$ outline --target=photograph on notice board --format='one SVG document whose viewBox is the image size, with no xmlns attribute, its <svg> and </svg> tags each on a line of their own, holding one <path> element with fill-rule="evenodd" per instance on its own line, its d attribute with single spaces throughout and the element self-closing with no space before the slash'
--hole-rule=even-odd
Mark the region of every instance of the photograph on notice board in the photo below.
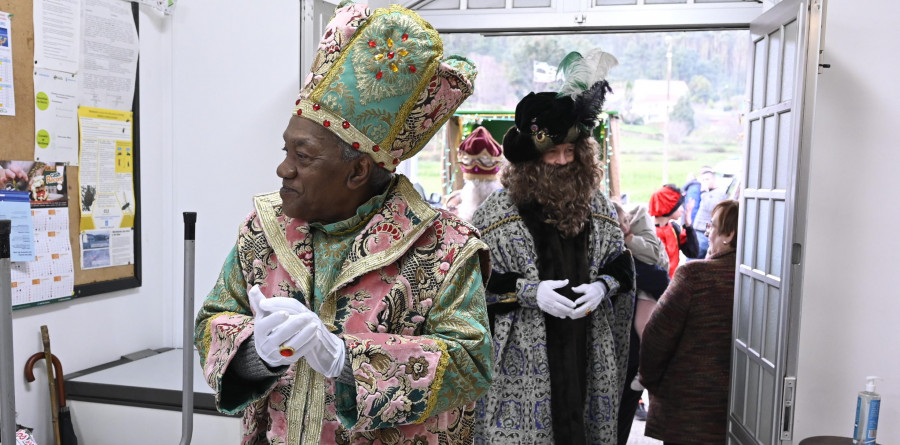
<svg viewBox="0 0 900 445">
<path fill-rule="evenodd" d="M 113 229 L 111 230 L 90 230 L 81 232 L 81 268 L 85 270 L 98 268 L 133 264 L 134 259 L 133 240 L 133 229 Z"/>
<path fill-rule="evenodd" d="M 32 161 L 0 160 L 0 185 L 4 190 L 13 191 L 23 191 L 28 192 L 32 208 L 51 207 L 66 207 L 68 203 L 68 197 L 65 170 L 65 165 L 61 163 L 48 163 Z"/>
</svg>

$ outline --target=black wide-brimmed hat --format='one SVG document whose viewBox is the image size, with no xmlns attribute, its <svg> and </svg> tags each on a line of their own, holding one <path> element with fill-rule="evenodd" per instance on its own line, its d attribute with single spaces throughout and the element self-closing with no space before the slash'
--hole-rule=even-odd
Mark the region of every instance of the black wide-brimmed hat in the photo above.
<svg viewBox="0 0 900 445">
<path fill-rule="evenodd" d="M 503 154 L 513 164 L 539 159 L 545 151 L 556 145 L 573 142 L 582 137 L 590 136 L 597 123 L 607 92 L 612 92 L 605 78 L 609 69 L 618 63 L 614 56 L 599 49 L 593 49 L 584 56 L 577 52 L 570 53 L 560 64 L 557 72 L 563 74 L 565 81 L 559 92 L 531 92 L 517 104 L 515 114 L 515 126 L 509 129 L 503 139 Z"/>
</svg>

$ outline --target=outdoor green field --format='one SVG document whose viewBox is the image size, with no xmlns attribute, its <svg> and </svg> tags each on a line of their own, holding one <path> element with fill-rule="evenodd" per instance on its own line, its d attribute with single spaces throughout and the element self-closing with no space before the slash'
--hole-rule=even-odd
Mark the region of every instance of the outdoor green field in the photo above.
<svg viewBox="0 0 900 445">
<path fill-rule="evenodd" d="M 739 161 L 742 149 L 736 140 L 730 143 L 704 141 L 699 138 L 687 138 L 679 144 L 670 143 L 668 149 L 668 182 L 663 179 L 663 156 L 664 146 L 661 136 L 644 126 L 623 125 L 621 132 L 622 140 L 620 146 L 620 185 L 623 193 L 627 194 L 629 203 L 646 203 L 654 191 L 665 183 L 672 183 L 680 187 L 685 185 L 689 174 L 696 174 L 702 166 L 715 167 L 728 160 L 731 168 Z"/>
</svg>

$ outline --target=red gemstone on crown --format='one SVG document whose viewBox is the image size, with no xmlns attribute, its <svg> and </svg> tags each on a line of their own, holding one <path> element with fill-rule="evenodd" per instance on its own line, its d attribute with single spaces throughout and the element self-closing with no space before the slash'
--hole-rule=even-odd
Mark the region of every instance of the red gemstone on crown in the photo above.
<svg viewBox="0 0 900 445">
<path fill-rule="evenodd" d="M 375 77 L 380 80 L 383 76 L 383 74 L 380 70 L 376 75 Z"/>
<path fill-rule="evenodd" d="M 330 127 L 331 124 L 330 121 L 326 120 L 324 121 L 323 122 L 323 126 L 328 127 Z"/>
<path fill-rule="evenodd" d="M 350 127 L 350 123 L 347 121 L 343 121 L 342 123 L 342 127 L 345 129 L 349 128 Z"/>
<path fill-rule="evenodd" d="M 359 149 L 360 145 L 358 142 L 354 142 L 351 144 L 354 149 Z"/>
<path fill-rule="evenodd" d="M 399 159 L 398 158 L 394 158 L 393 161 L 392 161 L 394 165 L 398 164 L 399 163 Z"/>
<path fill-rule="evenodd" d="M 402 41 L 406 41 L 408 38 L 408 34 L 406 33 L 404 33 L 401 38 L 402 38 Z"/>
<path fill-rule="evenodd" d="M 321 107 L 319 104 L 314 104 L 313 107 L 314 110 L 318 111 Z"/>
<path fill-rule="evenodd" d="M 387 55 L 389 59 L 393 59 L 394 58 L 394 54 L 393 52 L 389 52 Z"/>
<path fill-rule="evenodd" d="M 295 105 L 299 105 L 301 101 L 300 99 L 297 99 L 295 103 Z"/>
<path fill-rule="evenodd" d="M 299 116 L 300 115 L 302 115 L 302 109 L 298 109 L 296 114 Z"/>
<path fill-rule="evenodd" d="M 374 145 L 372 148 L 373 151 L 376 152 L 380 151 L 380 147 L 378 145 Z"/>
<path fill-rule="evenodd" d="M 370 40 L 368 43 L 370 47 L 374 48 L 376 46 L 376 42 L 374 40 Z"/>
<path fill-rule="evenodd" d="M 382 162 L 378 162 L 378 166 L 380 167 L 384 167 L 384 163 Z"/>
<path fill-rule="evenodd" d="M 416 67 L 412 65 L 411 64 L 408 68 L 411 73 L 415 73 L 416 71 Z"/>
</svg>

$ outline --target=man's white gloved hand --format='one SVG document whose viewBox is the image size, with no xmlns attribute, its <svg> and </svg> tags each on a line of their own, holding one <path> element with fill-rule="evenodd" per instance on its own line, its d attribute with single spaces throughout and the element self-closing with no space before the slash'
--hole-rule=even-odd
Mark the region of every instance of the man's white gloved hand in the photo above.
<svg viewBox="0 0 900 445">
<path fill-rule="evenodd" d="M 271 314 L 280 311 L 284 311 L 289 315 L 293 315 L 312 311 L 299 301 L 293 298 L 283 297 L 278 297 L 266 298 L 260 290 L 258 285 L 254 285 L 248 292 L 249 300 L 257 319 L 262 316 Z"/>
<path fill-rule="evenodd" d="M 328 377 L 337 377 L 342 371 L 346 352 L 343 340 L 329 332 L 318 316 L 301 303 L 293 298 L 280 297 L 266 298 L 255 285 L 248 293 L 251 306 L 256 314 L 255 343 L 258 354 L 270 366 L 279 366 L 293 363 L 303 356 L 313 369 Z"/>
<path fill-rule="evenodd" d="M 574 302 L 556 292 L 555 289 L 563 287 L 568 284 L 568 280 L 549 280 L 547 281 L 542 281 L 538 284 L 537 291 L 537 304 L 540 309 L 549 314 L 559 318 L 564 318 L 568 317 L 576 306 Z"/>
<path fill-rule="evenodd" d="M 589 314 L 598 307 L 605 297 L 607 292 L 607 286 L 601 281 L 586 283 L 573 288 L 572 289 L 574 292 L 584 294 L 574 301 L 575 307 L 571 312 L 571 318 L 576 319 L 581 318 Z"/>
</svg>

